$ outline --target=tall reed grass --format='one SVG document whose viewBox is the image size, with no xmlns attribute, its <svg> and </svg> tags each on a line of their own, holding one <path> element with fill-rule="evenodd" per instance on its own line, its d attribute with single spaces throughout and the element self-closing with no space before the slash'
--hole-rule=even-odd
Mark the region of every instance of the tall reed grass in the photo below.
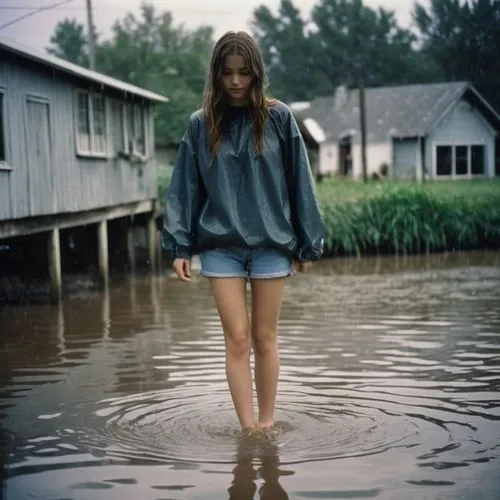
<svg viewBox="0 0 500 500">
<path fill-rule="evenodd" d="M 413 183 L 382 183 L 360 186 L 359 190 L 360 196 L 355 196 L 356 189 L 351 185 L 343 186 L 339 183 L 320 187 L 319 191 L 324 219 L 326 255 L 408 254 L 429 252 L 463 250 L 483 248 L 500 248 L 500 183 L 495 180 L 490 183 L 464 183 L 441 185 L 434 183 L 420 185 Z"/>
</svg>

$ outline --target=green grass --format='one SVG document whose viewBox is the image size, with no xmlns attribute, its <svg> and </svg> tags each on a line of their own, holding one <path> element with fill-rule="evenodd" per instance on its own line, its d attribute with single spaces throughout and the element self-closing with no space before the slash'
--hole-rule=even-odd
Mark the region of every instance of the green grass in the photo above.
<svg viewBox="0 0 500 500">
<path fill-rule="evenodd" d="M 165 205 L 164 204 L 165 198 L 169 183 L 170 183 L 171 173 L 171 169 L 163 168 L 158 170 L 157 178 L 158 194 L 158 200 L 161 206 Z"/>
<path fill-rule="evenodd" d="M 420 184 L 414 182 L 380 181 L 326 180 L 317 184 L 317 191 L 323 214 L 325 229 L 326 256 L 350 255 L 403 254 L 488 248 L 500 248 L 500 179 L 474 181 L 437 181 Z M 171 172 L 164 170 L 158 177 L 158 199 L 163 204 Z"/>
<path fill-rule="evenodd" d="M 500 194 L 500 178 L 496 179 L 484 180 L 442 181 L 427 182 L 422 184 L 418 184 L 413 181 L 369 181 L 365 183 L 356 180 L 325 180 L 317 184 L 317 193 L 321 202 L 342 202 L 357 201 L 399 188 L 410 190 L 416 188 L 441 197 L 482 196 L 492 196 Z"/>
<path fill-rule="evenodd" d="M 317 189 L 323 213 L 325 226 L 327 255 L 405 254 L 426 252 L 462 250 L 500 247 L 500 180 L 430 182 L 422 184 L 412 182 L 386 182 L 332 181 L 328 180 L 318 184 Z"/>
</svg>

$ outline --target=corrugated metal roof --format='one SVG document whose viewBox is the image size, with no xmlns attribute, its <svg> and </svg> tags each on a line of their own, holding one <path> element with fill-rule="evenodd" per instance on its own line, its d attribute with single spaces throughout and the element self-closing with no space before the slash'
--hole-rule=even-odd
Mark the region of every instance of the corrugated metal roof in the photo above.
<svg viewBox="0 0 500 500">
<path fill-rule="evenodd" d="M 367 141 L 372 142 L 385 142 L 390 137 L 424 137 L 432 127 L 454 103 L 464 95 L 467 90 L 476 91 L 466 82 L 451 82 L 445 83 L 372 88 L 367 88 L 365 94 Z M 312 100 L 310 108 L 297 112 L 301 119 L 310 118 L 315 119 L 325 132 L 327 138 L 338 140 L 343 136 L 359 129 L 359 93 L 357 89 L 349 90 L 339 89 L 334 96 L 322 97 Z M 483 99 L 483 105 L 488 105 Z"/>
<path fill-rule="evenodd" d="M 49 67 L 56 68 L 63 72 L 88 80 L 99 83 L 102 85 L 141 97 L 151 101 L 162 102 L 168 101 L 167 97 L 161 95 L 136 86 L 83 67 L 77 65 L 62 59 L 22 45 L 10 39 L 4 37 L 0 37 L 0 49 L 16 55 L 22 58 L 27 59 L 41 63 Z"/>
</svg>

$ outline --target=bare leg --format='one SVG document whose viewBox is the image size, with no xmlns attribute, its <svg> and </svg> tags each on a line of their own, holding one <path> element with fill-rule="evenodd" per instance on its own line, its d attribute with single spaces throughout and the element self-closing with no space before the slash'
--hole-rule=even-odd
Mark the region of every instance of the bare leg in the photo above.
<svg viewBox="0 0 500 500">
<path fill-rule="evenodd" d="M 259 417 L 258 424 L 259 428 L 266 428 L 272 426 L 274 422 L 274 414 L 279 371 L 279 355 L 277 341 L 277 328 L 286 278 L 260 279 L 251 280 L 252 292 L 252 325 L 251 329 L 255 356 L 255 380 L 259 410 Z"/>
<path fill-rule="evenodd" d="M 230 391 L 237 415 L 243 429 L 252 429 L 256 426 L 253 414 L 252 380 L 250 365 L 251 340 L 248 313 L 246 303 L 246 281 L 242 278 L 210 278 L 211 289 L 219 312 L 224 332 L 226 352 L 226 374 Z"/>
</svg>

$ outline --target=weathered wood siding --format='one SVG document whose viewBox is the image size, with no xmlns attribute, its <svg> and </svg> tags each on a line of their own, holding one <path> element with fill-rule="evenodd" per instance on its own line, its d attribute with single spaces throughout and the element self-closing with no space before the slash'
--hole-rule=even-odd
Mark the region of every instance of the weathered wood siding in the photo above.
<svg viewBox="0 0 500 500">
<path fill-rule="evenodd" d="M 24 66 L 12 60 L 1 60 L 0 65 L 0 90 L 4 91 L 5 107 L 5 127 L 7 162 L 13 170 L 0 170 L 0 220 L 13 219 L 38 215 L 78 211 L 149 199 L 156 198 L 156 176 L 153 119 L 150 105 L 147 101 L 141 104 L 146 111 L 146 135 L 148 159 L 143 165 L 133 164 L 117 155 L 119 149 L 114 140 L 114 126 L 118 121 L 118 117 L 112 115 L 117 111 L 111 106 L 112 99 L 130 102 L 131 96 L 107 95 L 106 100 L 108 139 L 108 158 L 86 158 L 77 155 L 75 128 L 76 113 L 75 94 L 77 89 L 89 90 L 89 82 L 66 79 L 61 72 L 51 74 L 28 64 Z"/>
<path fill-rule="evenodd" d="M 0 218 L 6 218 L 5 214 L 10 214 L 10 207 L 11 203 L 10 196 L 10 172 L 5 170 L 0 170 Z"/>
</svg>

